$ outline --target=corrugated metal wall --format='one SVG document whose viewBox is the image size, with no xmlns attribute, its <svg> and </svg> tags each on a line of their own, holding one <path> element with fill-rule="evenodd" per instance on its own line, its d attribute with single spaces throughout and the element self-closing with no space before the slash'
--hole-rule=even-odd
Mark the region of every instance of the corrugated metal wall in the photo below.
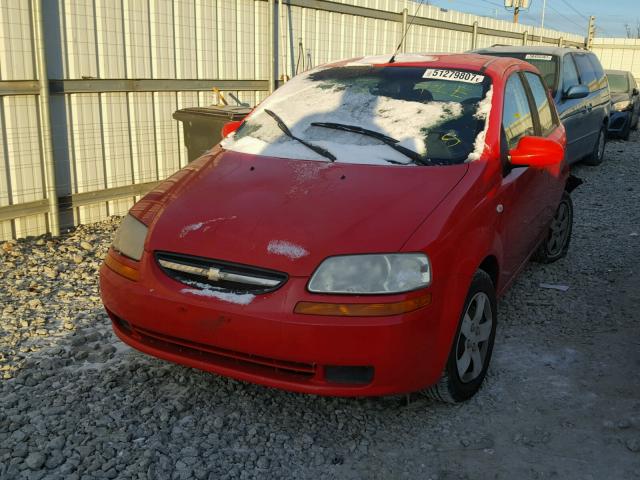
<svg viewBox="0 0 640 480">
<path fill-rule="evenodd" d="M 640 82 L 640 39 L 608 38 L 596 38 L 593 43 L 592 50 L 599 58 L 602 64 L 605 69 L 617 69 L 631 71 L 638 82 Z"/>
<path fill-rule="evenodd" d="M 268 80 L 269 67 L 268 2 L 259 0 L 43 0 L 48 79 L 225 79 Z M 187 162 L 180 123 L 172 119 L 172 112 L 184 107 L 209 105 L 214 97 L 210 91 L 117 92 L 69 93 L 52 95 L 50 103 L 58 196 L 69 199 L 68 195 L 164 179 Z M 274 32 L 278 40 L 277 77 L 336 59 L 394 51 L 401 35 L 402 22 L 288 5 L 286 0 Z M 45 198 L 37 95 L 0 96 L 0 207 Z M 33 0 L 0 0 L 0 80 L 37 79 L 32 19 Z M 478 34 L 476 47 L 498 44 L 522 44 L 524 31 L 528 32 L 528 44 L 540 44 L 540 36 L 577 42 L 584 40 L 575 35 L 506 22 L 423 6 L 418 16 L 453 23 L 510 32 L 511 36 Z M 406 39 L 406 51 L 435 52 L 467 51 L 472 45 L 472 32 L 415 25 Z M 71 208 L 62 202 L 62 226 L 98 221 L 110 215 L 126 213 L 134 197 Z M 40 214 L 0 223 L 0 239 L 41 234 L 47 231 L 46 215 Z M 399 14 L 406 7 L 412 15 L 416 4 L 407 0 L 344 0 L 339 3 Z M 233 92 L 242 100 L 254 105 L 266 96 L 266 91 Z"/>
<path fill-rule="evenodd" d="M 41 152 L 37 97 L 33 95 L 0 96 L 0 207 L 11 204 L 24 203 L 44 198 L 44 169 Z M 3 0 L 0 4 L 0 80 L 32 80 L 37 78 L 30 2 Z M 0 222 L 0 239 L 46 232 L 46 222 L 45 215 L 39 214 L 20 218 L 13 221 Z"/>
</svg>

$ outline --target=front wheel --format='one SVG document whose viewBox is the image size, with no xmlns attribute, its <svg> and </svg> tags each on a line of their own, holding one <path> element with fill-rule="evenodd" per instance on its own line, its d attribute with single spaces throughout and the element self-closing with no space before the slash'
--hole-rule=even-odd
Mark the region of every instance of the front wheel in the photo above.
<svg viewBox="0 0 640 480">
<path fill-rule="evenodd" d="M 600 130 L 593 151 L 589 156 L 584 159 L 584 162 L 586 165 L 595 166 L 599 165 L 603 162 L 606 144 L 606 127 L 603 125 Z"/>
<path fill-rule="evenodd" d="M 630 138 L 631 129 L 632 125 L 631 126 L 633 119 L 629 117 L 629 120 L 627 124 L 624 128 L 621 134 L 621 139 L 627 142 Z"/>
<path fill-rule="evenodd" d="M 422 392 L 427 396 L 440 401 L 451 403 L 463 402 L 473 396 L 480 388 L 485 377 L 490 361 L 495 340 L 497 313 L 497 306 L 495 290 L 492 280 L 486 272 L 480 270 L 475 273 L 467 296 L 451 350 L 441 379 L 434 385 Z"/>
<path fill-rule="evenodd" d="M 573 205 L 571 197 L 567 192 L 564 192 L 561 201 L 551 222 L 547 236 L 533 255 L 532 260 L 541 263 L 552 263 L 566 256 L 569 246 L 571 238 L 573 222 Z"/>
</svg>

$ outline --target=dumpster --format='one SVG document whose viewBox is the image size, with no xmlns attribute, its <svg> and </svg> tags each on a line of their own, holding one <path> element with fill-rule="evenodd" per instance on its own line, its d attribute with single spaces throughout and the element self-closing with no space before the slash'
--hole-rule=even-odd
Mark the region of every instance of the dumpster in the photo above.
<svg viewBox="0 0 640 480">
<path fill-rule="evenodd" d="M 188 161 L 190 162 L 198 158 L 221 140 L 221 130 L 224 124 L 228 122 L 240 120 L 250 113 L 251 108 L 246 106 L 213 105 L 208 107 L 198 107 L 186 108 L 178 110 L 173 114 L 173 119 L 183 122 L 184 139 L 184 143 L 188 151 Z"/>
</svg>

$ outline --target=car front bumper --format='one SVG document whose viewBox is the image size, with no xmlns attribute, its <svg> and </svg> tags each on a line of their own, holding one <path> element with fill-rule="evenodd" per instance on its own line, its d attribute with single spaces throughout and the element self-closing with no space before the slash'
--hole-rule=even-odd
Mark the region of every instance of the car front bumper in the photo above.
<svg viewBox="0 0 640 480">
<path fill-rule="evenodd" d="M 103 264 L 100 273 L 100 288 L 103 302 L 111 318 L 114 332 L 127 344 L 150 355 L 177 363 L 241 380 L 292 391 L 334 396 L 375 396 L 416 391 L 435 383 L 440 377 L 446 358 L 434 352 L 444 350 L 436 345 L 441 332 L 440 306 L 434 298 L 430 304 L 410 313 L 385 317 L 340 317 L 295 314 L 293 310 L 297 301 L 345 301 L 344 297 L 314 295 L 306 291 L 307 278 L 293 276 L 277 291 L 257 296 L 249 305 L 239 305 L 214 298 L 200 297 L 184 292 L 184 285 L 164 275 L 148 254 L 144 254 L 139 282 L 128 280 Z M 392 298 L 358 297 L 360 301 L 395 301 L 419 294 L 414 292 Z"/>
<path fill-rule="evenodd" d="M 612 110 L 611 115 L 609 122 L 608 131 L 609 135 L 616 136 L 622 135 L 629 126 L 632 116 L 632 111 L 625 111 L 621 112 Z"/>
</svg>

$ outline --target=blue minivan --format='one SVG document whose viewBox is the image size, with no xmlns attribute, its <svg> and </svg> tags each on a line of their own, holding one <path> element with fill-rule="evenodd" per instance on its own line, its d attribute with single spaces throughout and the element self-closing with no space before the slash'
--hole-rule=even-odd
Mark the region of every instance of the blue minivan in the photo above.
<svg viewBox="0 0 640 480">
<path fill-rule="evenodd" d="M 487 55 L 514 57 L 529 62 L 539 69 L 547 86 L 551 90 L 560 118 L 566 129 L 567 139 L 566 159 L 569 164 L 581 161 L 589 165 L 598 165 L 603 162 L 611 104 L 611 99 L 607 77 L 597 57 L 587 50 L 572 48 L 533 46 L 495 46 L 489 48 L 474 50 L 474 52 Z"/>
</svg>

